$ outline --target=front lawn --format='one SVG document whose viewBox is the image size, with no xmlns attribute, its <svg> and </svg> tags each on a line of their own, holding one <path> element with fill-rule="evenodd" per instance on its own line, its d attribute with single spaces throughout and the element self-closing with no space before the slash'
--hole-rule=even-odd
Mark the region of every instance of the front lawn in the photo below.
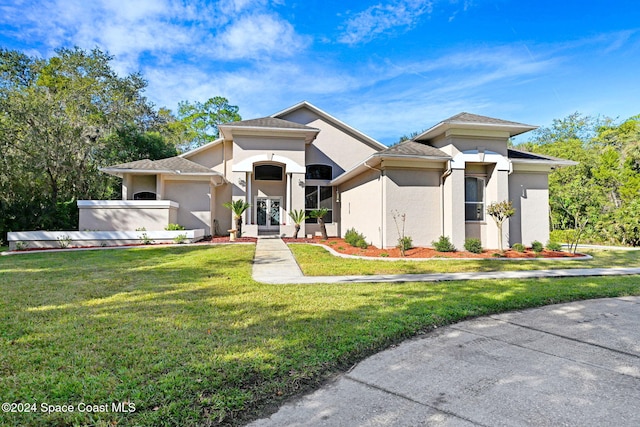
<svg viewBox="0 0 640 427">
<path fill-rule="evenodd" d="M 308 244 L 290 244 L 289 246 L 304 274 L 310 276 L 351 275 L 443 273 L 485 271 L 580 268 L 640 267 L 640 251 L 619 251 L 585 250 L 580 252 L 593 256 L 591 260 L 575 260 L 567 259 L 563 260 L 541 259 L 522 260 L 490 259 L 460 260 L 450 259 L 430 259 L 423 261 L 396 261 L 369 259 L 359 259 L 343 258 L 332 255 L 322 247 Z"/>
<path fill-rule="evenodd" d="M 640 277 L 581 278 L 516 281 L 511 280 L 433 283 L 322 285 L 261 285 L 250 279 L 253 245 L 226 245 L 28 254 L 0 257 L 0 390 L 2 401 L 56 405 L 133 403 L 136 412 L 21 414 L 0 412 L 0 425 L 96 425 L 100 426 L 241 424 L 274 408 L 282 399 L 317 386 L 332 373 L 347 369 L 362 358 L 418 333 L 468 317 L 571 300 L 624 295 L 640 295 Z"/>
</svg>

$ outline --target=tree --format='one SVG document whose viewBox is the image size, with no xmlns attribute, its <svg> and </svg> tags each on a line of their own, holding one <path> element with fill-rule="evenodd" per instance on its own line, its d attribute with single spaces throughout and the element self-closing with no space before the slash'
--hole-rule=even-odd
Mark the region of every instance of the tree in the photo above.
<svg viewBox="0 0 640 427">
<path fill-rule="evenodd" d="M 493 218 L 496 223 L 498 227 L 498 233 L 499 247 L 500 251 L 503 251 L 503 223 L 509 218 L 515 214 L 515 209 L 511 201 L 503 201 L 501 202 L 495 202 L 491 204 L 487 207 L 487 213 Z"/>
<path fill-rule="evenodd" d="M 173 126 L 183 133 L 183 140 L 180 147 L 184 152 L 198 147 L 214 140 L 219 137 L 218 125 L 225 123 L 242 120 L 238 113 L 239 107 L 229 104 L 229 101 L 223 97 L 217 96 L 207 100 L 204 103 L 196 102 L 183 101 L 179 103 L 177 117 L 179 123 Z"/>
<path fill-rule="evenodd" d="M 57 50 L 56 55 L 47 60 L 31 57 L 16 51 L 0 50 L 0 158 L 0 217 L 3 217 L 2 232 L 21 229 L 68 229 L 77 227 L 77 211 L 74 201 L 80 198 L 106 198 L 113 195 L 113 180 L 98 171 L 99 167 L 106 166 L 104 154 L 114 152 L 109 146 L 112 134 L 124 128 L 130 128 L 143 135 L 156 124 L 156 114 L 143 95 L 147 82 L 137 73 L 120 78 L 110 67 L 111 56 L 97 49 L 88 52 L 78 48 Z M 132 151 L 128 151 L 120 156 L 106 156 L 119 162 L 128 161 Z"/>
<path fill-rule="evenodd" d="M 236 223 L 237 236 L 240 237 L 242 236 L 242 215 L 246 210 L 250 208 L 250 204 L 243 200 L 239 199 L 234 201 L 224 203 L 223 206 L 229 209 L 233 212 Z"/>
<path fill-rule="evenodd" d="M 294 222 L 295 226 L 294 239 L 297 239 L 301 227 L 301 223 L 303 223 L 308 217 L 303 209 L 298 209 L 300 210 L 294 210 L 290 212 L 289 211 L 289 215 Z"/>
<path fill-rule="evenodd" d="M 312 210 L 310 213 L 310 218 L 314 218 L 317 219 L 318 223 L 320 226 L 322 237 L 325 241 L 328 237 L 324 220 L 324 216 L 326 216 L 328 212 L 328 208 L 319 208 L 321 209 Z"/>
</svg>

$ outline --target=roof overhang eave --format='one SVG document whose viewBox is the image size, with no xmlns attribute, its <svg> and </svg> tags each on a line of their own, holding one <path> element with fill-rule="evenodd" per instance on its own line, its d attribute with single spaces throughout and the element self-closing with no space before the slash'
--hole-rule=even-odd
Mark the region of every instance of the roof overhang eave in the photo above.
<svg viewBox="0 0 640 427">
<path fill-rule="evenodd" d="M 456 122 L 441 122 L 412 139 L 416 141 L 432 139 L 439 135 L 444 134 L 447 130 L 456 128 L 461 129 L 479 129 L 508 131 L 510 136 L 511 137 L 516 136 L 529 131 L 537 129 L 539 126 L 525 125 L 496 124 L 494 123 L 478 123 Z"/>
</svg>

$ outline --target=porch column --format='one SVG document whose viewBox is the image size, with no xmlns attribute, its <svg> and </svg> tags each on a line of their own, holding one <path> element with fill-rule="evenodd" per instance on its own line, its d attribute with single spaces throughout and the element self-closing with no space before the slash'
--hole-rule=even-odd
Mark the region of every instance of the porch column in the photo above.
<svg viewBox="0 0 640 427">
<path fill-rule="evenodd" d="M 286 176 L 287 177 L 286 184 L 286 208 L 285 223 L 286 225 L 290 225 L 290 219 L 289 214 L 291 211 L 291 177 L 292 173 L 287 173 Z"/>
<path fill-rule="evenodd" d="M 252 172 L 247 172 L 246 175 L 246 201 L 250 206 L 247 212 L 246 224 L 248 225 L 252 224 L 252 213 L 253 209 L 251 197 L 251 190 Z"/>
</svg>

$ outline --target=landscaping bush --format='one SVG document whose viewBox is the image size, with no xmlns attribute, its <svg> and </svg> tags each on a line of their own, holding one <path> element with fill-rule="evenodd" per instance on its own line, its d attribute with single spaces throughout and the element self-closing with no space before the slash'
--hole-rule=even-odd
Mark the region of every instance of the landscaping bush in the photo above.
<svg viewBox="0 0 640 427">
<path fill-rule="evenodd" d="M 533 241 L 532 244 L 532 250 L 537 253 L 539 253 L 543 251 L 544 247 L 542 243 L 538 241 Z"/>
<path fill-rule="evenodd" d="M 445 236 L 441 236 L 440 235 L 439 240 L 435 241 L 432 242 L 433 248 L 439 252 L 455 252 L 456 250 L 455 246 L 450 241 L 449 237 Z"/>
<path fill-rule="evenodd" d="M 465 240 L 464 247 L 467 251 L 478 254 L 482 253 L 483 250 L 482 245 L 480 239 L 474 238 L 469 238 Z"/>
<path fill-rule="evenodd" d="M 512 249 L 518 252 L 525 252 L 525 247 L 523 244 L 519 243 L 516 243 L 512 245 Z"/>
<path fill-rule="evenodd" d="M 368 245 L 363 234 L 359 233 L 353 228 L 347 230 L 344 237 L 345 242 L 349 244 L 354 247 L 358 247 L 363 249 L 367 249 Z"/>
<path fill-rule="evenodd" d="M 185 230 L 185 227 L 178 224 L 176 224 L 170 223 L 172 224 L 168 224 L 165 228 L 165 230 L 170 231 L 176 231 Z"/>
<path fill-rule="evenodd" d="M 397 247 L 403 252 L 413 247 L 412 238 L 409 236 L 405 236 L 403 237 L 398 239 L 398 243 Z"/>
<path fill-rule="evenodd" d="M 546 248 L 551 251 L 561 251 L 562 249 L 562 245 L 559 243 L 551 240 L 547 242 Z"/>
</svg>

